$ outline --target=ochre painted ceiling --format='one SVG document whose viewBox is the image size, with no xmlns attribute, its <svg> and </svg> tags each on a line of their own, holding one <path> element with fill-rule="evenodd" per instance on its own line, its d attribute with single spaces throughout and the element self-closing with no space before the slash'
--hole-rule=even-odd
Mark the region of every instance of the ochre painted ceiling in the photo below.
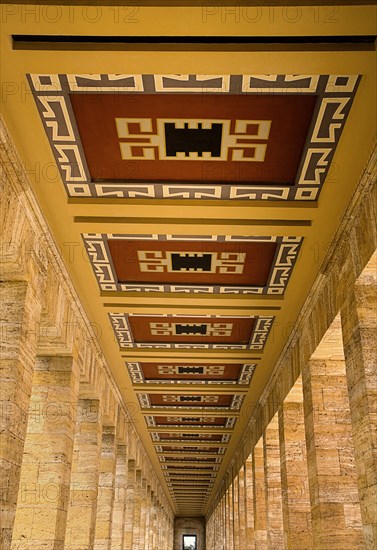
<svg viewBox="0 0 377 550">
<path fill-rule="evenodd" d="M 199 6 L 161 6 L 152 2 L 130 14 L 121 6 L 101 6 L 95 13 L 83 4 L 59 6 L 55 22 L 43 1 L 27 14 L 22 6 L 4 6 L 2 36 L 3 113 L 22 158 L 34 189 L 115 378 L 134 419 L 135 425 L 177 515 L 203 515 L 226 471 L 244 431 L 257 406 L 318 272 L 324 255 L 366 164 L 375 129 L 375 53 L 373 47 L 300 48 L 218 49 L 141 48 L 67 48 L 56 43 L 15 49 L 11 35 L 118 36 L 127 33 L 133 36 L 315 36 L 373 35 L 374 31 L 374 6 L 333 6 L 331 13 L 322 7 L 305 5 L 296 7 L 260 6 L 256 20 L 248 10 L 233 17 L 220 5 L 210 12 Z"/>
</svg>

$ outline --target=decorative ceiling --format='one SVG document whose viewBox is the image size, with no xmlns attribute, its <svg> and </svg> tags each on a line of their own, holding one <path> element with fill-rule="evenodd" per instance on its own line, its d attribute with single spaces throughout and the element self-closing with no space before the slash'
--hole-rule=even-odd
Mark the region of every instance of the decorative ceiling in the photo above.
<svg viewBox="0 0 377 550">
<path fill-rule="evenodd" d="M 204 515 L 231 462 L 246 426 L 261 401 L 276 364 L 318 274 L 324 255 L 356 186 L 369 154 L 364 144 L 372 141 L 375 117 L 375 47 L 340 43 L 325 50 L 317 43 L 302 47 L 249 48 L 212 46 L 201 50 L 172 44 L 164 50 L 149 46 L 108 49 L 104 42 L 92 48 L 59 46 L 56 40 L 46 46 L 15 49 L 11 35 L 36 35 L 35 21 L 14 10 L 3 20 L 2 49 L 8 56 L 2 67 L 6 95 L 2 109 L 35 191 L 100 344 L 158 476 L 178 516 Z M 145 36 L 187 36 L 189 28 L 203 36 L 271 37 L 343 36 L 373 34 L 374 6 L 343 6 L 336 21 L 327 21 L 324 7 L 299 6 L 302 16 L 293 26 L 274 3 L 274 25 L 271 21 L 271 6 L 260 7 L 261 19 L 253 24 L 244 17 L 237 21 L 218 12 L 204 16 L 202 6 L 162 6 L 152 2 L 137 9 L 137 21 L 121 30 L 114 20 L 114 6 L 101 6 L 101 20 L 95 24 L 87 20 L 81 4 L 59 6 L 61 17 L 54 25 L 42 17 L 38 33 L 66 36 L 120 35 Z"/>
<path fill-rule="evenodd" d="M 184 75 L 66 74 L 31 74 L 27 77 L 69 197 L 189 198 L 261 200 L 315 200 L 325 179 L 359 82 L 358 75 Z"/>
</svg>

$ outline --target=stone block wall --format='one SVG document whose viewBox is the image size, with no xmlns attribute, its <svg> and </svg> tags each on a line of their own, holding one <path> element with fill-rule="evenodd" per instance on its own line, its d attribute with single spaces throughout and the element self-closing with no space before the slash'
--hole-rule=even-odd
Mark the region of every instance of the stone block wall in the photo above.
<svg viewBox="0 0 377 550">
<path fill-rule="evenodd" d="M 283 352 L 252 416 L 243 438 L 209 510 L 206 529 L 208 550 L 255 550 L 259 549 L 286 550 L 375 550 L 377 546 L 377 392 L 376 382 L 377 362 L 377 214 L 376 161 L 377 153 L 375 149 L 325 258 L 321 269 Z M 242 532 L 244 524 L 246 536 L 240 541 L 238 530 Z M 244 520 L 240 515 L 240 510 L 248 510 Z"/>
<path fill-rule="evenodd" d="M 197 550 L 206 550 L 205 523 L 204 518 L 176 518 L 174 524 L 174 550 L 183 550 L 183 535 L 187 535 L 191 534 L 197 536 Z"/>
<path fill-rule="evenodd" d="M 57 248 L 31 189 L 25 172 L 5 126 L 0 118 L 1 197 L 0 223 L 1 231 L 0 254 L 0 319 L 1 323 L 0 406 L 1 428 L 0 453 L 1 476 L 0 513 L 1 521 L 0 550 L 110 550 L 167 550 L 173 547 L 174 514 L 133 425 L 132 420 L 72 284 Z"/>
</svg>

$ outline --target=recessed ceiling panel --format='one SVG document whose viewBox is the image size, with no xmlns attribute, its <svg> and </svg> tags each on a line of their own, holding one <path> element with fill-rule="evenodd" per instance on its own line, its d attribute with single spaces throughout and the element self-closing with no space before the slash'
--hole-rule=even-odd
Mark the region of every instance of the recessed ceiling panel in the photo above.
<svg viewBox="0 0 377 550">
<path fill-rule="evenodd" d="M 206 394 L 187 394 L 179 393 L 175 394 L 165 393 L 153 394 L 141 393 L 137 393 L 140 405 L 142 409 L 150 408 L 167 409 L 176 408 L 178 413 L 178 409 L 186 411 L 183 414 L 189 416 L 188 410 L 201 409 L 205 411 L 239 410 L 244 399 L 244 395 L 238 395 L 224 394 L 220 395 Z"/>
<path fill-rule="evenodd" d="M 224 454 L 225 450 L 225 447 L 199 446 L 178 446 L 168 445 L 163 447 L 163 451 L 167 453 L 182 454 L 201 454 L 205 455 L 212 454 Z M 162 447 L 159 451 L 157 444 L 157 451 L 162 453 Z"/>
<path fill-rule="evenodd" d="M 182 432 L 182 433 L 177 432 L 165 433 L 166 432 L 161 433 L 155 432 L 158 436 L 157 440 L 162 441 L 188 441 L 186 440 L 195 441 L 207 441 L 224 442 L 224 435 L 229 438 L 229 434 L 210 434 L 206 433 L 200 434 L 186 433 Z"/>
<path fill-rule="evenodd" d="M 69 197 L 164 198 L 175 199 L 316 200 L 327 173 L 359 81 L 359 76 L 339 75 L 123 75 L 74 74 L 65 75 L 34 74 L 27 76 L 65 184 Z"/>
<path fill-rule="evenodd" d="M 173 457 L 174 462 L 177 461 L 187 463 L 190 468 L 197 463 L 205 463 L 213 465 L 215 467 L 216 464 L 220 464 L 222 459 L 221 457 L 202 457 L 188 456 L 182 455 L 184 456 L 179 456 L 179 459 L 174 459 Z M 170 459 L 160 454 L 159 459 L 160 463 L 162 463 L 162 468 L 164 468 L 164 463 Z"/>
<path fill-rule="evenodd" d="M 299 237 L 199 236 L 145 235 L 137 237 L 129 235 L 85 234 L 83 238 L 86 249 L 99 285 L 102 291 L 132 292 L 164 292 L 248 294 L 283 294 L 287 285 L 303 239 Z"/>
<path fill-rule="evenodd" d="M 159 384 L 174 383 L 180 384 L 184 383 L 207 384 L 249 384 L 255 369 L 257 363 L 214 364 L 201 364 L 191 363 L 187 364 L 183 363 L 178 364 L 170 363 L 144 363 L 128 362 L 126 364 L 133 383 L 155 383 Z"/>
<path fill-rule="evenodd" d="M 156 315 L 130 315 L 115 312 L 108 315 L 121 348 L 174 348 L 229 349 L 237 349 L 262 350 L 273 322 L 273 316 L 204 316 Z"/>
<path fill-rule="evenodd" d="M 192 417 L 189 413 L 186 415 L 178 416 L 146 416 L 147 425 L 151 427 L 167 426 L 174 427 L 195 427 L 218 427 L 233 428 L 237 419 L 233 418 L 229 418 L 226 416 L 196 416 Z"/>
<path fill-rule="evenodd" d="M 185 441 L 189 440 L 192 441 L 204 441 L 209 440 L 207 441 L 223 442 L 223 436 L 219 434 L 203 434 L 181 433 L 172 433 L 162 433 L 158 434 L 160 441 L 170 441 L 174 440 Z M 224 434 L 227 435 L 229 434 Z"/>
</svg>

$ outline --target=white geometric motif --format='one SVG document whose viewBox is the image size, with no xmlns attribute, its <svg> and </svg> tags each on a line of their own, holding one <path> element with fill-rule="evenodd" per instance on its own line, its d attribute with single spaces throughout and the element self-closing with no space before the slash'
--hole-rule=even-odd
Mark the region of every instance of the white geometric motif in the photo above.
<svg viewBox="0 0 377 550">
<path fill-rule="evenodd" d="M 200 337 L 205 336 L 231 336 L 233 327 L 233 323 L 197 323 L 187 324 L 155 322 L 150 322 L 151 335 L 168 336 L 196 336 Z M 199 331 L 195 332 L 195 328 L 202 329 L 203 327 L 203 332 Z"/>
<path fill-rule="evenodd" d="M 139 266 L 141 272 L 178 272 L 203 273 L 204 271 L 207 273 L 232 274 L 242 274 L 246 257 L 246 253 L 227 252 L 205 252 L 197 251 L 181 252 L 147 251 L 138 251 Z M 205 257 L 209 264 L 206 268 L 200 266 L 196 268 L 183 266 L 175 267 L 172 260 L 178 257 L 187 261 L 188 258 L 199 259 Z"/>
<path fill-rule="evenodd" d="M 149 118 L 115 118 L 118 137 L 120 141 L 121 156 L 123 160 L 154 160 L 175 161 L 179 160 L 192 161 L 228 161 L 263 162 L 265 157 L 267 147 L 267 143 L 244 143 L 245 139 L 252 140 L 268 140 L 271 127 L 271 120 L 236 120 L 234 133 L 230 132 L 231 121 L 224 119 L 156 119 L 157 129 L 153 130 L 153 120 Z M 216 124 L 221 126 L 221 149 L 219 154 L 214 155 L 209 151 L 184 153 L 184 151 L 178 151 L 173 155 L 168 153 L 166 141 L 166 125 L 172 125 L 177 130 L 182 130 L 186 127 L 190 130 L 212 130 Z"/>
</svg>

